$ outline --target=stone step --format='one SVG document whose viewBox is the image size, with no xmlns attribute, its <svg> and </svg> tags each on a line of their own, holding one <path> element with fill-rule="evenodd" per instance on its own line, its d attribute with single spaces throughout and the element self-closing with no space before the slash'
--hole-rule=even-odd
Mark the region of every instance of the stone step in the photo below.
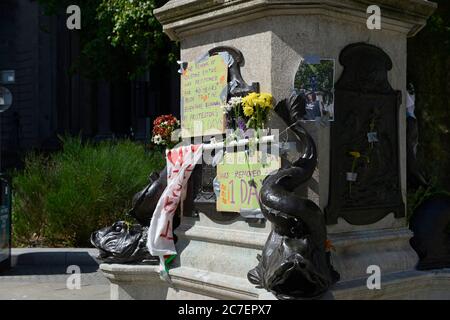
<svg viewBox="0 0 450 320">
<path fill-rule="evenodd" d="M 212 299 L 265 300 L 272 300 L 276 299 L 273 295 L 265 290 L 256 288 L 246 279 L 191 268 L 179 267 L 170 270 L 172 286 L 159 278 L 159 266 L 117 265 L 102 264 L 100 268 L 111 283 L 111 299 L 141 299 L 156 300 L 189 299 L 193 300 Z M 450 299 L 450 269 L 439 270 L 426 272 L 413 270 L 388 274 L 381 277 L 381 290 L 369 290 L 366 283 L 367 278 L 339 282 L 321 299 L 326 300 L 350 300 L 405 299 L 421 300 L 434 299 Z"/>
<path fill-rule="evenodd" d="M 249 283 L 247 279 L 185 267 L 179 267 L 170 270 L 170 275 L 173 285 L 160 279 L 159 272 L 159 266 L 131 265 L 107 264 L 101 264 L 100 268 L 104 274 L 111 282 L 112 299 L 144 299 L 155 300 L 188 299 L 223 299 L 254 300 L 267 295 L 266 291 L 255 287 Z"/>
<path fill-rule="evenodd" d="M 443 270 L 423 271 L 411 270 L 388 274 L 381 277 L 381 290 L 369 290 L 367 287 L 367 278 L 364 278 L 342 282 L 338 282 L 331 291 L 332 299 L 341 300 L 446 300 L 450 299 L 450 269 L 441 269 Z"/>
<path fill-rule="evenodd" d="M 173 283 L 173 287 L 159 278 L 159 266 L 135 265 L 116 265 L 102 264 L 100 267 L 106 277 L 111 281 L 112 299 L 214 299 L 269 300 L 276 299 L 273 295 L 261 289 L 256 289 L 246 278 L 236 277 L 192 268 L 182 267 L 171 269 L 170 274 Z M 450 299 L 450 269 L 429 271 L 421 271 L 411 270 L 386 274 L 381 275 L 381 290 L 369 290 L 366 285 L 367 277 L 351 280 L 338 282 L 323 299 L 349 300 L 402 299 L 424 300 L 429 299 Z M 12 250 L 16 268 L 23 268 L 33 266 L 38 268 L 51 263 L 55 266 L 61 266 L 69 264 L 76 264 L 84 266 L 92 262 L 84 254 L 95 256 L 95 250 L 74 249 L 63 252 L 59 249 L 42 249 L 36 250 L 24 249 Z M 27 256 L 32 253 L 40 254 Z"/>
</svg>

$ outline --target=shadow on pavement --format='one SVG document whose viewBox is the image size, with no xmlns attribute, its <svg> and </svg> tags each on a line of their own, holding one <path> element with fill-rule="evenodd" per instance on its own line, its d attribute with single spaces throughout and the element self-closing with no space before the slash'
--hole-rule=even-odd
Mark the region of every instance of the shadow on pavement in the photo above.
<svg viewBox="0 0 450 320">
<path fill-rule="evenodd" d="M 46 275 L 67 274 L 68 268 L 70 266 L 78 266 L 82 273 L 94 273 L 98 271 L 99 266 L 99 262 L 95 259 L 87 252 L 67 252 L 62 249 L 61 251 L 41 252 L 36 252 L 24 253 L 13 256 L 11 269 L 5 272 L 1 273 L 0 277 L 5 276 L 34 275 Z"/>
</svg>

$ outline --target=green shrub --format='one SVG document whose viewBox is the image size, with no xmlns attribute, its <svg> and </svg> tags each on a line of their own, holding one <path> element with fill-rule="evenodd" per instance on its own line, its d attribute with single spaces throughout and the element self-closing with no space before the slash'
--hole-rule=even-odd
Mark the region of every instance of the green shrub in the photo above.
<svg viewBox="0 0 450 320">
<path fill-rule="evenodd" d="M 77 247 L 89 245 L 90 233 L 120 219 L 126 219 L 126 213 L 130 206 L 133 195 L 145 186 L 150 173 L 163 167 L 164 163 L 162 155 L 156 152 L 150 153 L 146 151 L 144 146 L 130 141 L 91 143 L 82 143 L 79 138 L 64 138 L 62 151 L 47 157 L 34 153 L 27 156 L 24 170 L 13 174 L 13 241 L 16 246 L 38 245 L 43 246 L 73 246 Z"/>
</svg>

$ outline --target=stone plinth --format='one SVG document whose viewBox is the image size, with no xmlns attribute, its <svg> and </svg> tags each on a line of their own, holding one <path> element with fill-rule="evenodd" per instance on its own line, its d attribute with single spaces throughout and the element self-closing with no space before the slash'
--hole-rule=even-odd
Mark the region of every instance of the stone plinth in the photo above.
<svg viewBox="0 0 450 320">
<path fill-rule="evenodd" d="M 336 60 L 336 81 L 344 70 L 338 61 L 339 53 L 350 43 L 363 42 L 374 45 L 384 50 L 392 60 L 393 68 L 389 73 L 389 82 L 395 90 L 401 90 L 405 101 L 406 84 L 407 38 L 416 34 L 424 25 L 436 6 L 432 2 L 421 0 L 373 0 L 231 0 L 227 1 L 211 0 L 173 0 L 154 11 L 165 31 L 172 39 L 180 42 L 182 61 L 194 61 L 216 46 L 232 46 L 242 51 L 245 59 L 242 75 L 248 83 L 259 82 L 262 91 L 272 93 L 277 100 L 287 98 L 294 86 L 294 78 L 302 58 L 313 55 Z M 256 255 L 262 250 L 271 226 L 249 225 L 241 217 L 226 223 L 213 221 L 201 212 L 198 218 L 184 218 L 176 232 L 180 239 L 177 245 L 179 256 L 174 267 L 170 272 L 175 287 L 171 288 L 158 277 L 155 267 L 139 266 L 102 265 L 102 269 L 112 282 L 112 297 L 118 299 L 140 298 L 167 299 L 185 298 L 250 299 L 272 298 L 265 291 L 256 289 L 246 280 L 247 272 L 257 264 Z M 391 215 L 371 226 L 352 226 L 343 221 L 327 228 L 336 250 L 333 256 L 333 262 L 342 275 L 341 289 L 334 292 L 335 298 L 352 298 L 366 294 L 365 281 L 367 267 L 372 264 L 380 265 L 383 275 L 392 274 L 394 279 L 406 284 L 411 279 L 398 273 L 413 268 L 417 258 L 408 243 L 410 236 L 404 219 L 395 219 Z M 328 205 L 330 156 L 330 127 L 311 123 L 307 129 L 314 137 L 319 149 L 319 164 L 307 194 L 323 209 Z M 367 7 L 375 3 L 381 7 L 382 21 L 382 30 L 369 30 L 366 25 L 367 17 Z M 400 143 L 401 183 L 403 197 L 406 204 L 406 143 Z M 406 141 L 406 112 L 404 103 L 400 109 L 398 126 L 400 141 Z"/>
<path fill-rule="evenodd" d="M 246 61 L 242 73 L 247 82 L 260 82 L 261 91 L 271 92 L 277 100 L 288 96 L 293 88 L 295 75 L 302 58 L 313 55 L 336 60 L 336 69 L 335 80 L 339 79 L 343 69 L 338 60 L 339 54 L 345 46 L 352 43 L 363 42 L 380 47 L 389 55 L 393 63 L 393 68 L 389 73 L 389 81 L 394 89 L 403 91 L 403 102 L 406 95 L 406 65 L 407 37 L 415 35 L 425 24 L 426 20 L 436 7 L 433 2 L 412 0 L 402 1 L 386 0 L 369 2 L 364 0 L 343 1 L 337 0 L 315 0 L 311 1 L 295 0 L 281 1 L 277 0 L 223 1 L 207 0 L 195 1 L 173 0 L 155 11 L 156 16 L 163 25 L 164 30 L 173 40 L 180 41 L 182 61 L 192 61 L 205 54 L 211 48 L 223 45 L 233 46 L 242 51 Z M 325 208 L 328 202 L 330 156 L 329 151 L 329 127 L 317 127 L 311 124 L 310 131 L 319 147 L 319 164 L 315 187 L 310 189 L 321 208 Z M 382 30 L 369 30 L 366 24 L 368 15 L 366 11 L 370 4 L 380 5 L 382 17 Z M 400 152 L 402 191 L 406 201 L 406 145 L 401 143 Z M 405 141 L 406 129 L 406 112 L 399 112 L 399 134 L 401 141 Z M 400 110 L 405 110 L 405 103 Z"/>
<path fill-rule="evenodd" d="M 248 283 L 240 281 L 236 278 L 187 268 L 178 268 L 171 271 L 173 283 L 172 287 L 159 280 L 158 267 L 153 266 L 109 265 L 103 264 L 99 267 L 111 283 L 111 299 L 116 300 L 175 300 L 179 299 L 194 300 L 238 299 L 251 300 L 276 300 L 273 295 L 263 290 L 256 289 Z M 408 300 L 412 299 L 421 300 L 450 300 L 450 269 L 446 269 L 430 272 L 423 272 L 412 270 L 389 274 L 383 277 L 380 290 L 368 290 L 365 278 L 339 282 L 324 296 L 322 300 Z"/>
<path fill-rule="evenodd" d="M 266 294 L 266 291 L 254 288 L 246 279 L 247 272 L 257 264 L 256 255 L 262 251 L 269 229 L 269 224 L 250 225 L 241 218 L 226 224 L 220 224 L 213 221 L 201 212 L 198 218 L 185 217 L 176 232 L 179 239 L 176 247 L 179 254 L 170 271 L 173 287 L 159 279 L 159 266 L 141 266 L 101 265 L 102 270 L 112 282 L 112 299 L 175 299 L 179 298 L 194 299 L 214 298 L 219 299 L 258 299 Z"/>
</svg>

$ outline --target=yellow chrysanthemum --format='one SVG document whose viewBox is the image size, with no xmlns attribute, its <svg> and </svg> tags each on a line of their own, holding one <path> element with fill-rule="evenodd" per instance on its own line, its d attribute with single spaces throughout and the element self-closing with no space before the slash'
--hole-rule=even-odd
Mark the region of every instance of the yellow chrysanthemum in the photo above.
<svg viewBox="0 0 450 320">
<path fill-rule="evenodd" d="M 246 107 L 252 107 L 252 109 L 255 105 L 255 100 L 258 99 L 258 94 L 256 93 L 251 93 L 242 99 L 243 106 Z"/>
<path fill-rule="evenodd" d="M 355 158 L 360 158 L 361 156 L 360 152 L 354 151 L 349 153 L 351 154 L 350 155 L 354 157 Z"/>
<path fill-rule="evenodd" d="M 254 112 L 254 111 L 253 107 L 249 106 L 245 106 L 243 109 L 244 115 L 248 117 L 252 116 Z"/>
<path fill-rule="evenodd" d="M 257 98 L 253 100 L 253 101 L 255 108 L 262 109 L 264 108 L 265 101 L 260 97 Z"/>
<path fill-rule="evenodd" d="M 262 102 L 262 106 L 265 108 L 271 108 L 273 105 L 273 96 L 271 94 L 267 93 L 261 93 L 260 95 L 260 99 Z"/>
</svg>

